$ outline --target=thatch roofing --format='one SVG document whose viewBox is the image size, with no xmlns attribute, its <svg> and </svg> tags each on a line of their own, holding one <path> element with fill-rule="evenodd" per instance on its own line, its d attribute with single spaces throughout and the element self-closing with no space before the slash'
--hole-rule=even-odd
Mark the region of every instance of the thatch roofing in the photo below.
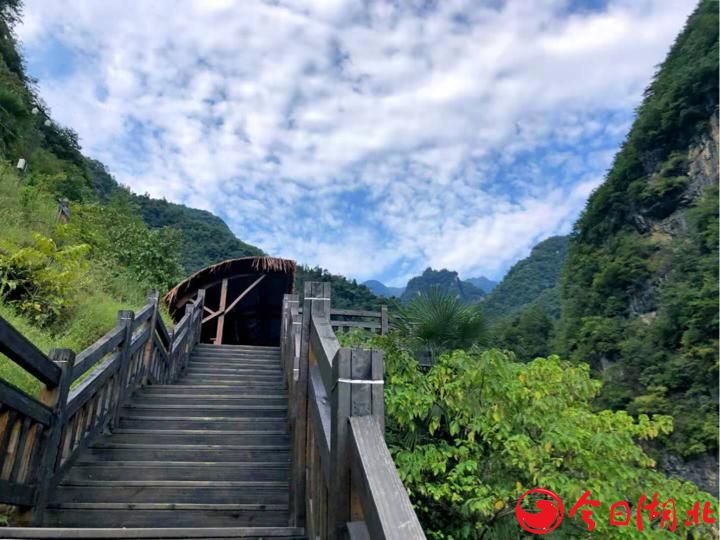
<svg viewBox="0 0 720 540">
<path fill-rule="evenodd" d="M 202 269 L 196 272 L 169 291 L 163 299 L 171 313 L 184 306 L 177 304 L 179 300 L 183 305 L 189 295 L 194 297 L 198 290 L 209 286 L 225 278 L 230 278 L 236 275 L 250 273 L 281 273 L 288 274 L 291 293 L 294 286 L 296 263 L 292 260 L 266 256 L 260 257 L 249 257 L 230 259 Z"/>
</svg>

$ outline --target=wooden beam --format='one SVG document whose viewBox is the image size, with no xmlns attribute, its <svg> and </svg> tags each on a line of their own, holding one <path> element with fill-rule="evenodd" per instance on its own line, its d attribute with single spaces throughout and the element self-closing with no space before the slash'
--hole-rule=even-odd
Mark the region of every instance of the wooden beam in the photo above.
<svg viewBox="0 0 720 540">
<path fill-rule="evenodd" d="M 256 280 L 236 298 L 232 303 L 225 311 L 226 314 L 231 311 L 238 303 L 243 298 L 258 284 L 266 277 L 266 274 L 263 274 Z"/>
<path fill-rule="evenodd" d="M 216 337 L 214 343 L 217 345 L 222 344 L 222 338 L 224 327 L 224 313 L 226 305 L 227 298 L 228 278 L 222 280 L 220 296 L 220 304 L 218 310 L 221 314 L 219 316 L 217 326 Z"/>
<path fill-rule="evenodd" d="M 218 310 L 214 312 L 205 307 L 205 309 L 212 314 L 204 318 L 202 322 L 203 324 L 209 321 L 218 316 L 226 314 L 232 310 L 238 303 L 243 298 L 261 281 L 266 277 L 266 274 L 263 274 L 253 283 L 246 289 L 234 300 L 230 306 L 225 309 L 221 306 Z M 221 301 L 222 299 L 222 290 L 221 292 Z"/>
</svg>

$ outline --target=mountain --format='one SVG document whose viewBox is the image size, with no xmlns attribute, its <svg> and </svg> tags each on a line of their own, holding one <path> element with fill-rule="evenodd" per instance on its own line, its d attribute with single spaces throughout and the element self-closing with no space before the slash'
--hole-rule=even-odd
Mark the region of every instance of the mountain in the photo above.
<svg viewBox="0 0 720 540">
<path fill-rule="evenodd" d="M 470 278 L 465 281 L 471 284 L 480 289 L 487 294 L 489 293 L 497 286 L 498 282 L 485 277 L 481 276 L 482 277 Z"/>
<path fill-rule="evenodd" d="M 129 194 L 131 201 L 150 228 L 173 227 L 181 232 L 181 249 L 180 258 L 185 271 L 190 274 L 209 265 L 231 258 L 265 255 L 262 250 L 238 239 L 222 219 L 207 211 L 169 202 L 163 199 L 153 199 L 146 195 L 135 195 L 120 186 L 100 162 L 88 159 L 88 164 L 96 190 L 100 199 L 106 202 L 121 190 L 125 191 Z"/>
<path fill-rule="evenodd" d="M 431 289 L 438 289 L 458 297 L 469 303 L 480 301 L 486 295 L 483 291 L 468 281 L 461 281 L 457 272 L 445 269 L 439 270 L 434 270 L 431 268 L 427 268 L 422 275 L 414 277 L 410 279 L 401 297 L 402 302 L 409 302 L 418 295 L 426 293 Z"/>
<path fill-rule="evenodd" d="M 671 414 L 674 418 L 674 431 L 664 442 L 665 468 L 674 461 L 671 455 L 704 460 L 708 455 L 715 465 L 709 473 L 717 490 L 718 408 L 718 142 L 718 1 L 702 0 L 647 89 L 633 125 L 603 184 L 592 194 L 573 231 L 561 284 L 562 308 L 559 343 L 568 357 L 590 363 L 605 380 L 599 405 L 626 409 L 632 414 Z M 707 487 L 703 479 L 684 474 Z"/>
<path fill-rule="evenodd" d="M 548 314 L 555 317 L 559 316 L 559 294 L 558 285 L 562 269 L 567 255 L 568 237 L 564 236 L 553 236 L 539 243 L 531 251 L 530 255 L 514 264 L 502 280 L 487 296 L 483 303 L 484 313 L 491 319 L 496 319 L 510 315 L 524 307 L 535 302 L 540 302 Z"/>
<path fill-rule="evenodd" d="M 395 287 L 387 286 L 381 282 L 377 280 L 368 280 L 363 283 L 363 285 L 369 288 L 374 294 L 378 296 L 382 296 L 387 298 L 394 297 L 400 297 L 403 293 L 406 287 Z"/>
</svg>

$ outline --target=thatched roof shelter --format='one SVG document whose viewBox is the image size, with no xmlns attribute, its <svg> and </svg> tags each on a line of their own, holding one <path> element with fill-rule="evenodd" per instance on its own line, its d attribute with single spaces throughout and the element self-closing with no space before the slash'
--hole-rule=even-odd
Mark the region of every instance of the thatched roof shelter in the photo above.
<svg viewBox="0 0 720 540">
<path fill-rule="evenodd" d="M 275 345 L 279 343 L 282 302 L 284 294 L 293 292 L 296 264 L 293 260 L 270 257 L 248 257 L 227 260 L 200 270 L 181 282 L 168 293 L 164 299 L 172 317 L 177 322 L 183 317 L 186 303 L 195 298 L 201 289 L 205 290 L 205 314 L 202 327 L 202 342 L 222 344 Z"/>
</svg>

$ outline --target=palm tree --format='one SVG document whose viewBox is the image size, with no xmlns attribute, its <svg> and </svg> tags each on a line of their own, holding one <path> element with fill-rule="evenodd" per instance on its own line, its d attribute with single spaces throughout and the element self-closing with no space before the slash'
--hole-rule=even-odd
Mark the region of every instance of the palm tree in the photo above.
<svg viewBox="0 0 720 540">
<path fill-rule="evenodd" d="M 418 296 L 400 309 L 396 322 L 399 332 L 406 337 L 417 351 L 429 351 L 432 358 L 445 351 L 456 349 L 468 349 L 475 345 L 483 344 L 487 335 L 485 321 L 479 304 L 466 304 L 461 300 L 438 289 L 432 288 L 426 294 Z"/>
</svg>

